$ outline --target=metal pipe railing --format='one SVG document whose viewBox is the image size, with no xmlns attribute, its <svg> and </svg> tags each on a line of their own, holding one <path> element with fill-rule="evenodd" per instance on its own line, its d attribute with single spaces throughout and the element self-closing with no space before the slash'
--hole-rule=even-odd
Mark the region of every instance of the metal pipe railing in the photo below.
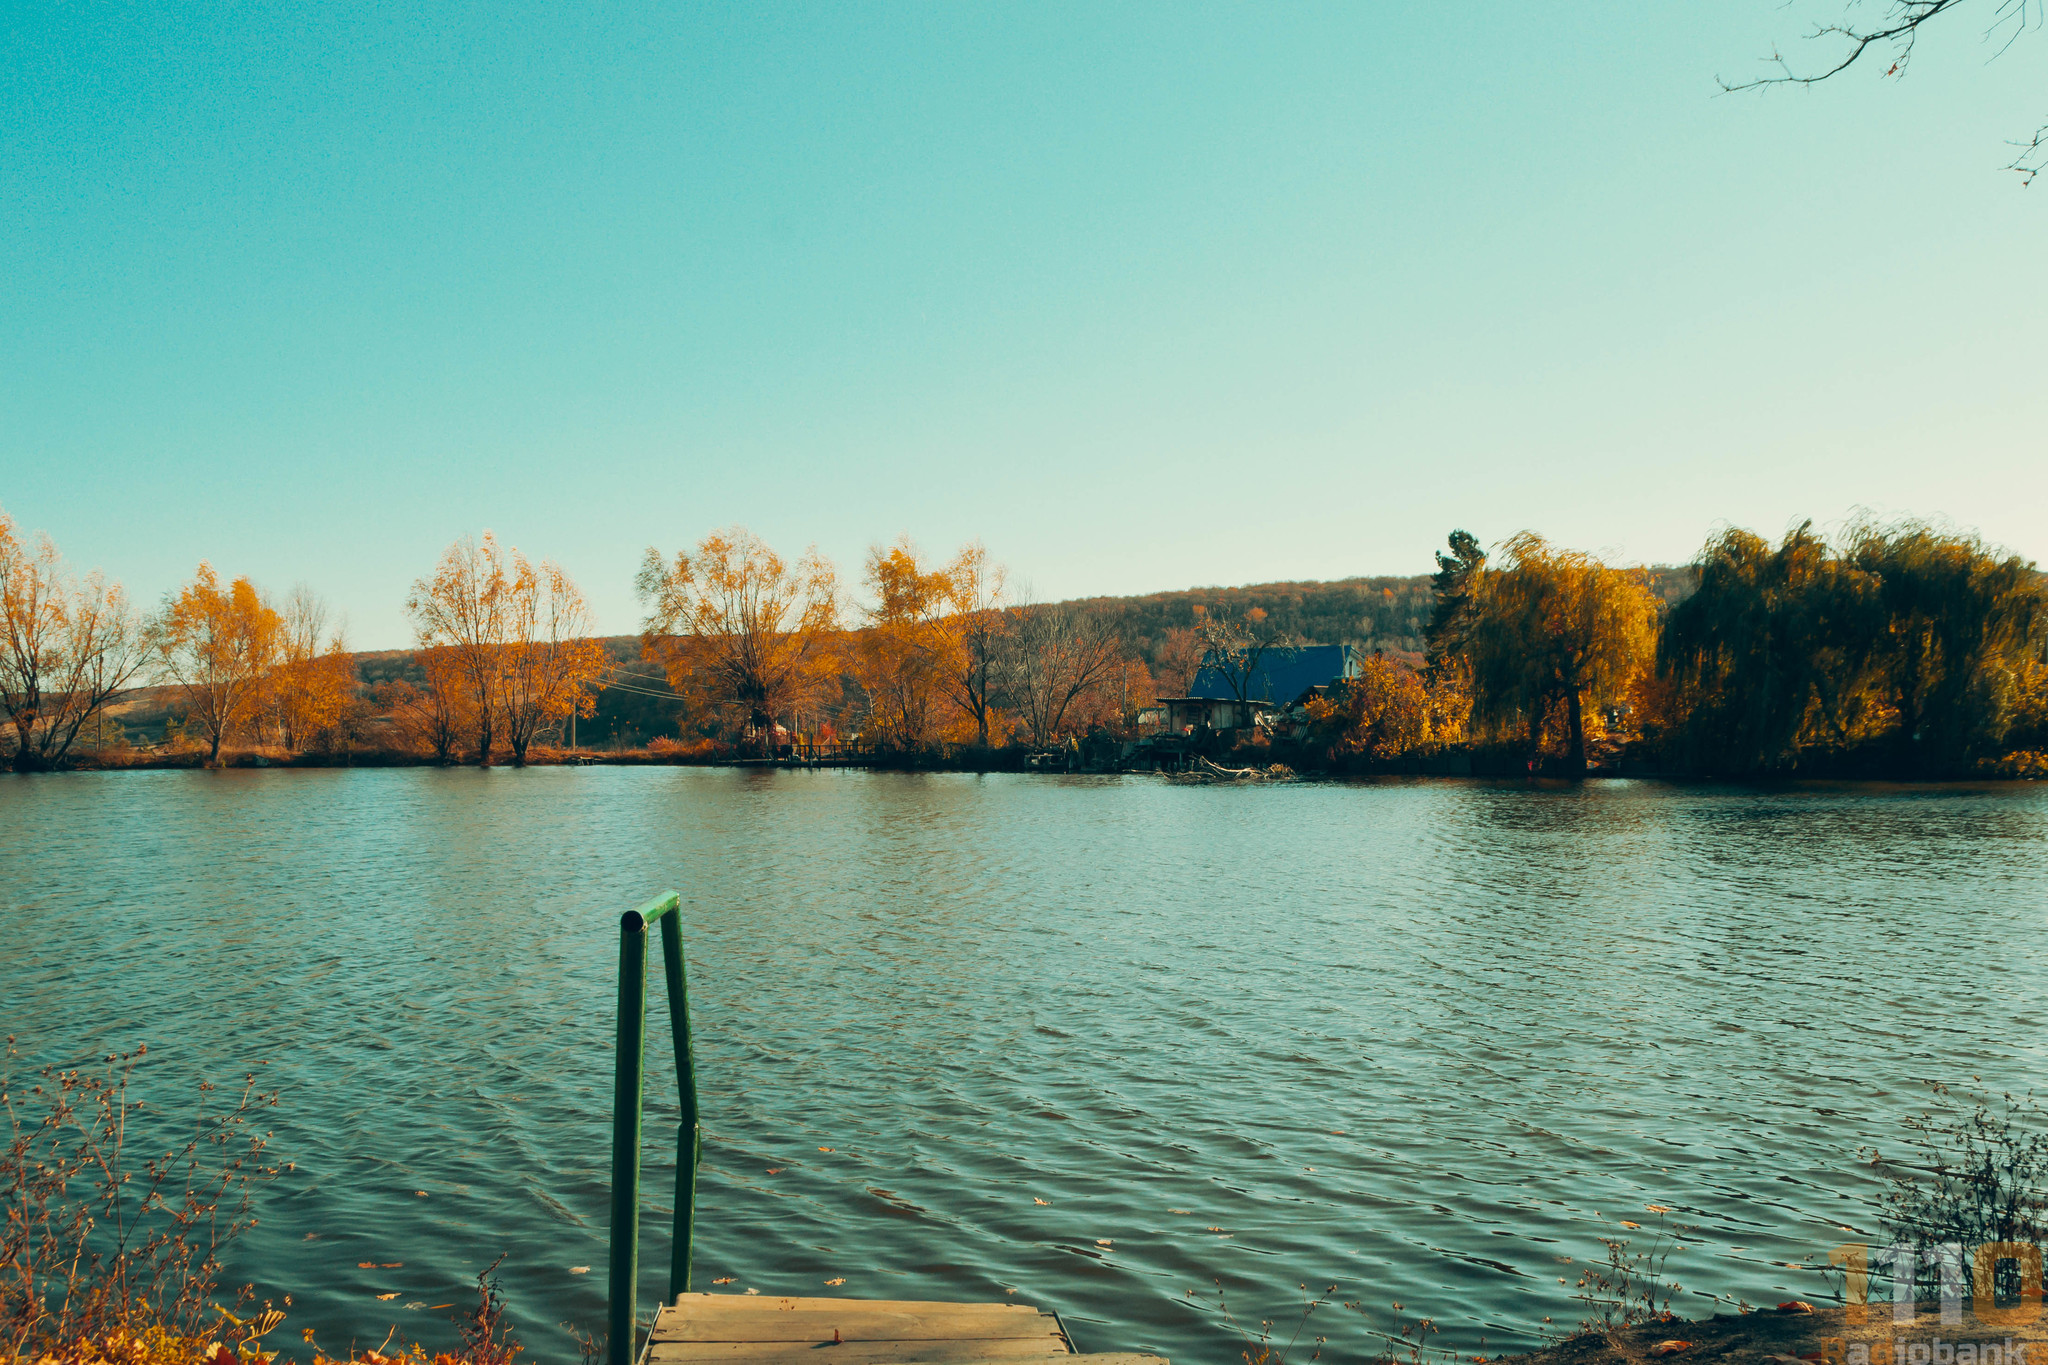
<svg viewBox="0 0 2048 1365">
<path fill-rule="evenodd" d="M 620 924 L 617 1049 L 615 1058 L 608 1328 L 610 1365 L 634 1365 L 637 1341 L 636 1308 L 640 1160 L 645 1072 L 648 926 L 659 921 L 681 1105 L 669 1288 L 669 1297 L 689 1291 L 696 1177 L 702 1150 L 678 893 L 670 891 L 623 915 Z"/>
</svg>

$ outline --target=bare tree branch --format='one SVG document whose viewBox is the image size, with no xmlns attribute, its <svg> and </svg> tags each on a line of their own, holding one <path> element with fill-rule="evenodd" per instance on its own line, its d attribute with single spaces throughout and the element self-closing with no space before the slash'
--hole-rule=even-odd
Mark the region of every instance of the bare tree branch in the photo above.
<svg viewBox="0 0 2048 1365">
<path fill-rule="evenodd" d="M 1912 57 L 1921 28 L 1930 21 L 1964 5 L 1971 0 L 1884 0 L 1882 18 L 1867 24 L 1849 21 L 1816 25 L 1807 40 L 1839 39 L 1847 45 L 1838 60 L 1815 70 L 1797 70 L 1776 50 L 1767 61 L 1777 73 L 1745 81 L 1716 80 L 1726 93 L 1789 85 L 1808 86 L 1826 81 L 1858 63 L 1874 48 L 1893 52 L 1884 76 L 1903 76 Z M 1983 36 L 1988 39 L 2005 32 L 1992 57 L 2002 55 L 2028 28 L 2042 25 L 2044 0 L 1999 0 Z M 2006 168 L 2019 174 L 2028 185 L 2048 162 L 2048 125 L 2044 125 L 2028 140 L 2011 143 L 2022 150 Z M 1849 0 L 1851 15 L 1863 7 L 1867 0 Z"/>
</svg>

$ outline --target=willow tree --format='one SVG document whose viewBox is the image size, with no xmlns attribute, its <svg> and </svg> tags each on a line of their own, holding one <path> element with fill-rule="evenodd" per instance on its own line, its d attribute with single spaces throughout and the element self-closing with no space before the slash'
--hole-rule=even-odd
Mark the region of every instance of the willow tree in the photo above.
<svg viewBox="0 0 2048 1365">
<path fill-rule="evenodd" d="M 1525 733 L 1532 763 L 1557 727 L 1568 770 L 1580 774 L 1586 769 L 1587 712 L 1620 707 L 1654 655 L 1657 603 L 1640 572 L 1615 569 L 1584 553 L 1555 548 L 1535 533 L 1523 532 L 1498 547 L 1497 566 L 1476 570 L 1469 580 L 1470 603 L 1460 654 L 1470 669 L 1474 723 L 1501 731 Z"/>
<path fill-rule="evenodd" d="M 793 566 L 742 526 L 707 534 L 693 555 L 680 551 L 671 562 L 650 547 L 635 583 L 648 611 L 641 634 L 643 657 L 662 666 L 673 690 L 697 703 L 731 710 L 761 734 L 764 753 L 772 756 L 776 722 L 819 700 L 834 679 L 831 651 L 838 622 L 838 586 L 834 567 L 813 548 Z"/>
<path fill-rule="evenodd" d="M 1734 773 L 1788 771 L 1815 749 L 1845 751 L 1871 738 L 1888 718 L 1873 692 L 1873 659 L 1882 624 L 1877 582 L 1870 574 L 1840 560 L 1807 522 L 1787 534 L 1776 548 L 1751 531 L 1731 528 L 1709 541 L 1698 558 L 1699 586 L 1669 615 L 1659 647 L 1659 672 L 1674 684 L 1676 754 L 1698 769 Z"/>
<path fill-rule="evenodd" d="M 1894 742 L 1906 767 L 1916 771 L 1951 771 L 1999 754 L 2023 702 L 2023 689 L 2048 633 L 2048 592 L 2032 564 L 2014 555 L 1997 555 L 1974 536 L 1910 522 L 1891 527 L 1863 526 L 1851 531 L 1843 556 L 1847 564 L 1874 580 L 1881 619 L 1868 644 L 1881 701 L 1895 712 Z"/>
</svg>

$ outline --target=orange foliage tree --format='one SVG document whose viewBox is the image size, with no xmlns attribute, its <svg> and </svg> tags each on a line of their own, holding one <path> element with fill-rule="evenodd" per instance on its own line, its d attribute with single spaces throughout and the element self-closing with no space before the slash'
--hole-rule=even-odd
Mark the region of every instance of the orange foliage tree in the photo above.
<svg viewBox="0 0 2048 1365">
<path fill-rule="evenodd" d="M 928 748 L 938 735 L 947 682 L 965 673 L 959 614 L 953 611 L 953 579 L 946 570 L 924 567 L 907 536 L 891 548 L 871 547 L 864 579 L 877 604 L 866 612 L 868 627 L 859 633 L 853 647 L 853 673 L 869 698 L 869 730 L 880 743 L 906 753 Z"/>
<path fill-rule="evenodd" d="M 453 762 L 475 742 L 475 713 L 456 651 L 446 646 L 424 648 L 413 653 L 413 662 L 421 670 L 423 687 L 400 678 L 378 685 L 375 702 L 386 711 L 393 727 L 406 745 L 443 763 Z"/>
<path fill-rule="evenodd" d="M 573 714 L 592 715 L 595 701 L 592 688 L 611 668 L 603 645 L 593 637 L 593 621 L 580 592 L 559 566 L 547 560 L 533 567 L 514 551 L 515 570 L 505 612 L 508 642 L 501 655 L 502 673 L 500 688 L 505 734 L 516 764 L 524 764 L 529 747 L 537 735 Z"/>
<path fill-rule="evenodd" d="M 559 566 L 544 560 L 536 567 L 515 548 L 504 550 L 488 530 L 478 541 L 463 537 L 448 548 L 432 577 L 415 581 L 407 604 L 422 651 L 445 650 L 446 669 L 434 692 L 460 692 L 460 709 L 469 716 L 479 767 L 490 763 L 497 738 L 503 735 L 520 765 L 538 731 L 586 704 L 585 691 L 607 669 L 601 645 L 586 638 L 592 624 L 580 594 Z M 456 706 L 444 696 L 431 704 L 452 718 Z"/>
<path fill-rule="evenodd" d="M 224 589 L 211 564 L 202 561 L 192 582 L 168 598 L 155 626 L 157 655 L 164 673 L 182 689 L 188 727 L 196 722 L 209 744 L 208 763 L 217 762 L 223 742 L 245 731 L 259 716 L 271 670 L 279 657 L 284 622 L 246 577 L 238 577 Z"/>
<path fill-rule="evenodd" d="M 834 567 L 813 549 L 792 567 L 744 527 L 734 527 L 705 536 L 694 555 L 680 551 L 670 563 L 650 547 L 635 583 L 648 611 L 642 630 L 643 657 L 662 666 L 672 688 L 695 704 L 728 710 L 760 734 L 764 752 L 772 754 L 777 720 L 816 703 L 836 680 L 831 655 L 838 618 L 838 587 Z"/>
<path fill-rule="evenodd" d="M 323 642 L 328 612 L 322 599 L 302 584 L 292 591 L 280 613 L 279 661 L 269 678 L 269 710 L 285 749 L 302 750 L 315 734 L 340 724 L 357 695 L 358 677 L 355 662 L 339 632 Z"/>
<path fill-rule="evenodd" d="M 122 693 L 150 658 L 148 635 L 120 587 L 94 572 L 81 581 L 70 576 L 48 535 L 39 537 L 32 552 L 20 543 L 10 518 L 0 510 L 0 682 L 0 707 L 13 727 L 13 765 L 16 771 L 31 771 L 62 762 L 82 728 Z"/>
<path fill-rule="evenodd" d="M 431 577 L 415 581 L 406 605 L 422 649 L 447 649 L 474 723 L 477 765 L 490 765 L 496 736 L 501 656 L 507 640 L 508 577 L 505 556 L 488 530 L 479 541 L 464 537 L 448 547 Z"/>
</svg>

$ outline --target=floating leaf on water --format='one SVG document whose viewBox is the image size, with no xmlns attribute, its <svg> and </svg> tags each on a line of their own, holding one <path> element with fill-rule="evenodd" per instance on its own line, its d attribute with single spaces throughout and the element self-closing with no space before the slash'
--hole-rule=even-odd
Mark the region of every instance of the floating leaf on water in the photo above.
<svg viewBox="0 0 2048 1365">
<path fill-rule="evenodd" d="M 1635 1222 L 1627 1220 L 1619 1220 L 1622 1227 L 1632 1229 L 1640 1229 L 1641 1225 Z"/>
<path fill-rule="evenodd" d="M 1096 1245 L 1103 1247 L 1111 1247 L 1113 1244 L 1111 1239 L 1096 1239 Z"/>
<path fill-rule="evenodd" d="M 425 1309 L 429 1307 L 422 1302 L 416 1302 L 408 1303 L 404 1305 L 406 1309 L 414 1311 Z"/>
<path fill-rule="evenodd" d="M 824 1283 L 829 1286 L 837 1286 L 842 1285 L 846 1282 L 844 1277 L 836 1277 L 825 1280 Z"/>
<path fill-rule="evenodd" d="M 356 1268 L 378 1268 L 377 1263 L 371 1262 L 358 1262 Z"/>
<path fill-rule="evenodd" d="M 430 1310 L 436 1310 L 450 1308 L 456 1306 L 452 1303 L 447 1303 L 443 1304 L 430 1306 Z"/>
<path fill-rule="evenodd" d="M 736 1277 L 728 1276 L 715 1278 L 714 1283 L 719 1284 L 729 1284 L 735 1282 Z"/>
<path fill-rule="evenodd" d="M 392 1262 L 390 1263 L 380 1263 L 378 1268 L 402 1268 L 403 1262 Z"/>
<path fill-rule="evenodd" d="M 817 1149 L 823 1153 L 832 1153 L 835 1149 L 828 1147 L 822 1146 Z"/>
<path fill-rule="evenodd" d="M 1050 1201 L 1034 1196 L 1033 1199 L 1034 1204 L 1044 1206 L 1049 1206 Z"/>
<path fill-rule="evenodd" d="M 1671 1211 L 1669 1207 L 1655 1204 L 1647 1204 L 1644 1206 L 1647 1211 L 1658 1214 L 1664 1214 Z"/>
<path fill-rule="evenodd" d="M 1213 1232 L 1220 1233 L 1224 1231 L 1220 1226 L 1209 1226 L 1206 1230 Z"/>
<path fill-rule="evenodd" d="M 766 1168 L 766 1173 L 772 1175 L 782 1173 L 786 1168 L 776 1167 L 778 1168 Z"/>
<path fill-rule="evenodd" d="M 398 1291 L 379 1294 L 375 1297 L 381 1301 L 386 1301 L 394 1299 L 398 1296 Z"/>
<path fill-rule="evenodd" d="M 1192 1211 L 1183 1209 L 1171 1208 L 1167 1211 L 1172 1214 L 1185 1215 L 1192 1215 Z"/>
<path fill-rule="evenodd" d="M 749 1287 L 744 1292 L 749 1295 L 758 1295 L 760 1291 L 756 1288 Z"/>
<path fill-rule="evenodd" d="M 587 1274 L 590 1268 L 587 1264 L 580 1266 L 573 1266 L 569 1268 L 569 1274 Z"/>
<path fill-rule="evenodd" d="M 423 1190 L 417 1190 L 414 1192 L 417 1197 L 428 1197 L 428 1192 Z"/>
</svg>

